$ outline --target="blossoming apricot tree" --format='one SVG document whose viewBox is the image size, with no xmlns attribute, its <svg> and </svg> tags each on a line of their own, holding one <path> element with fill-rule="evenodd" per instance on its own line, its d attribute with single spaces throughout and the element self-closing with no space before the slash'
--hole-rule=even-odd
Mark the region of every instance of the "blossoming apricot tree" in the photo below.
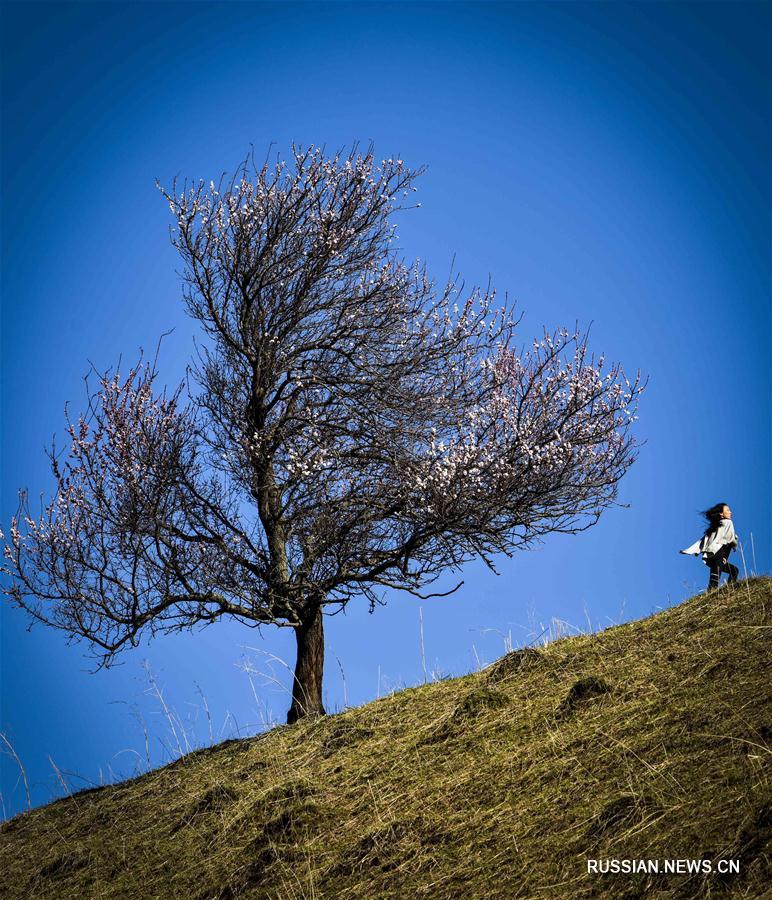
<svg viewBox="0 0 772 900">
<path fill-rule="evenodd" d="M 322 713 L 323 613 L 362 595 L 374 606 L 385 587 L 421 594 L 443 572 L 478 556 L 489 564 L 554 532 L 577 532 L 592 525 L 617 496 L 617 484 L 637 455 L 631 426 L 642 384 L 588 354 L 587 335 L 559 328 L 519 350 L 515 345 L 516 320 L 512 304 L 496 305 L 494 289 L 465 291 L 455 276 L 438 291 L 423 267 L 398 258 L 390 215 L 407 204 L 420 170 L 410 170 L 398 159 L 377 160 L 354 147 L 347 155 L 293 147 L 291 165 L 245 162 L 229 181 L 161 189 L 176 220 L 171 237 L 184 262 L 183 299 L 205 335 L 186 382 L 173 392 L 156 389 L 157 365 L 142 361 L 124 375 L 107 372 L 88 388 L 88 409 L 78 420 L 67 418 L 67 455 L 49 454 L 57 492 L 38 518 L 32 518 L 24 491 L 5 546 L 3 572 L 11 577 L 7 595 L 37 619 L 89 641 L 103 664 L 150 632 L 184 629 L 229 615 L 256 627 L 268 623 L 295 629 L 297 657 L 289 720 Z"/>
</svg>

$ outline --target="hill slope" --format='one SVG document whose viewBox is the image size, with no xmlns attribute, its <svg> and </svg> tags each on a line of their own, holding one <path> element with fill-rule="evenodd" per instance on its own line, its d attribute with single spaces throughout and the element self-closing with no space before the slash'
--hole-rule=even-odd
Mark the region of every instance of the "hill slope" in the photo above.
<svg viewBox="0 0 772 900">
<path fill-rule="evenodd" d="M 411 689 L 335 716 L 279 727 L 264 735 L 202 750 L 130 782 L 83 792 L 12 819 L 0 830 L 0 894 L 4 897 L 121 898 L 430 898 L 767 896 L 772 882 L 772 578 L 759 578 L 695 598 L 650 618 L 508 655 L 483 672 Z M 647 873 L 587 874 L 587 859 L 640 860 L 739 859 L 740 875 Z"/>
</svg>

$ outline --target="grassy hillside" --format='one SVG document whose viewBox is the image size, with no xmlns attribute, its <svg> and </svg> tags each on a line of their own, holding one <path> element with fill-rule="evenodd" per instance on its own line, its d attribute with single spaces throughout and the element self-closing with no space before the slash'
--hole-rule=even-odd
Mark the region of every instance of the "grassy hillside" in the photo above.
<svg viewBox="0 0 772 900">
<path fill-rule="evenodd" d="M 92 898 L 395 898 L 770 897 L 772 888 L 772 578 L 758 578 L 700 596 L 650 618 L 508 655 L 483 672 L 403 691 L 343 714 L 275 729 L 257 738 L 225 742 L 126 783 L 83 792 L 14 818 L 0 830 L 0 893 L 3 897 Z M 739 859 L 740 874 L 587 874 L 587 859 Z"/>
</svg>

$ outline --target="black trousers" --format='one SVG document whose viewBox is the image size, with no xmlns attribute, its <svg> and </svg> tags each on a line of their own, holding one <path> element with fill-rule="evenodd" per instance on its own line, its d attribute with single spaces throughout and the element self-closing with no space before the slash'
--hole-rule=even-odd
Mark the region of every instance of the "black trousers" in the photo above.
<svg viewBox="0 0 772 900">
<path fill-rule="evenodd" d="M 710 574 L 708 589 L 713 589 L 719 586 L 720 577 L 722 572 L 728 573 L 728 583 L 733 583 L 737 580 L 739 573 L 739 569 L 734 565 L 728 562 L 729 556 L 733 548 L 733 544 L 725 544 L 714 554 L 706 559 L 705 563 L 709 566 Z"/>
</svg>

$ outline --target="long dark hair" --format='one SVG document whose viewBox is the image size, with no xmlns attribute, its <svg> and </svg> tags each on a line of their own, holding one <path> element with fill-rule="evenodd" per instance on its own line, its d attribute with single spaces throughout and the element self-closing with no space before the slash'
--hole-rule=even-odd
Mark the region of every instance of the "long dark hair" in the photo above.
<svg viewBox="0 0 772 900">
<path fill-rule="evenodd" d="M 705 533 L 706 536 L 717 530 L 723 517 L 723 509 L 727 504 L 722 502 L 716 504 L 710 508 L 701 512 L 701 515 L 704 516 L 708 523 Z"/>
</svg>

